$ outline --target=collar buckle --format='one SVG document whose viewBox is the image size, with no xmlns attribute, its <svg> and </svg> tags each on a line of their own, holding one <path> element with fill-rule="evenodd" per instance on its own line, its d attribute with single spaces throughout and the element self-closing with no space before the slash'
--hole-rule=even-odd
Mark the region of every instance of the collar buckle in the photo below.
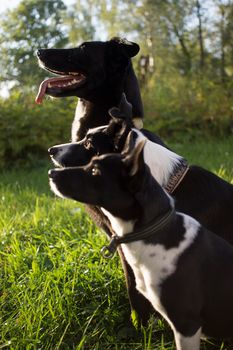
<svg viewBox="0 0 233 350">
<path fill-rule="evenodd" d="M 118 243 L 119 244 L 116 236 L 113 236 L 109 244 L 110 245 L 105 245 L 101 248 L 100 252 L 103 258 L 107 259 L 111 259 L 114 255 L 115 252 L 117 248 Z"/>
</svg>

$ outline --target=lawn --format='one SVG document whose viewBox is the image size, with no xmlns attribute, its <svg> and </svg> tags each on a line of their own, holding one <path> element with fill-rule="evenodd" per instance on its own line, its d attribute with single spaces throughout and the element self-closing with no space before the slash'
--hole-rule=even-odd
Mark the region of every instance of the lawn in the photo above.
<svg viewBox="0 0 233 350">
<path fill-rule="evenodd" d="M 0 349 L 52 349 L 125 350 L 174 349 L 172 333 L 161 319 L 152 319 L 148 329 L 137 330 L 130 324 L 130 311 L 127 298 L 123 273 L 117 255 L 110 261 L 104 260 L 98 252 L 106 241 L 105 235 L 96 227 L 86 215 L 81 205 L 73 201 L 56 198 L 50 191 L 47 178 L 47 169 L 52 166 L 46 162 L 37 167 L 7 170 L 0 173 L 0 273 L 1 277 L 0 294 Z M 229 181 L 233 181 L 233 137 L 220 141 L 208 140 L 192 143 L 178 143 L 169 145 L 175 150 L 186 157 L 189 161 L 203 166 Z M 215 342 L 202 341 L 202 349 L 227 349 L 224 345 L 214 345 Z"/>
</svg>

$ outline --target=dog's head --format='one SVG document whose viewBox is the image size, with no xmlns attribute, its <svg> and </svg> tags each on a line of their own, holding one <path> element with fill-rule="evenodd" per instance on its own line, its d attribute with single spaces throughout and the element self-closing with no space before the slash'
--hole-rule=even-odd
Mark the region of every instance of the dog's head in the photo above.
<svg viewBox="0 0 233 350">
<path fill-rule="evenodd" d="M 39 49 L 37 53 L 40 66 L 46 70 L 57 75 L 57 77 L 47 79 L 41 83 L 39 91 L 36 100 L 37 103 L 41 103 L 45 94 L 55 97 L 76 96 L 83 98 L 90 99 L 98 98 L 100 94 L 104 95 L 109 93 L 109 88 L 113 87 L 115 92 L 116 85 L 118 87 L 123 84 L 124 77 L 131 58 L 137 54 L 139 50 L 139 46 L 135 43 L 118 38 L 114 38 L 105 42 L 97 41 L 85 42 L 75 48 L 67 49 Z"/>
<path fill-rule="evenodd" d="M 92 158 L 91 162 L 84 166 L 59 169 L 54 169 L 49 171 L 50 185 L 54 193 L 62 197 L 67 197 L 88 204 L 103 207 L 111 213 L 123 219 L 133 219 L 137 218 L 140 212 L 140 204 L 137 198 L 136 194 L 141 191 L 143 184 L 148 183 L 146 180 L 150 176 L 150 172 L 143 160 L 143 152 L 144 142 L 141 142 L 131 153 L 124 156 L 121 154 L 108 154 Z"/>
<path fill-rule="evenodd" d="M 109 125 L 95 128 L 88 131 L 84 139 L 78 142 L 63 144 L 51 147 L 48 151 L 54 163 L 59 166 L 68 167 L 80 166 L 88 164 L 93 156 L 109 153 L 120 153 L 124 149 L 127 137 L 129 139 L 127 148 L 133 147 L 137 134 L 133 132 L 131 127 L 132 125 L 132 106 L 128 103 L 124 94 L 122 94 L 121 102 L 118 108 L 110 108 L 109 113 L 112 118 Z"/>
</svg>

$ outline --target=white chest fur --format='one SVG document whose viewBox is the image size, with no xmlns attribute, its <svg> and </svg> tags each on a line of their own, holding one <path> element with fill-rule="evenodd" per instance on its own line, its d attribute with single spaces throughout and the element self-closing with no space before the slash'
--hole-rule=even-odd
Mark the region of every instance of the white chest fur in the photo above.
<svg viewBox="0 0 233 350">
<path fill-rule="evenodd" d="M 75 116 L 74 121 L 73 119 L 71 134 L 72 142 L 76 142 L 77 140 L 77 134 L 80 127 L 80 120 L 84 117 L 86 113 L 86 109 L 84 105 L 81 101 L 79 101 L 76 107 Z"/>
<path fill-rule="evenodd" d="M 183 239 L 178 246 L 167 249 L 163 244 L 146 244 L 142 241 L 138 241 L 121 245 L 127 261 L 133 270 L 135 276 L 137 289 L 150 301 L 155 309 L 162 314 L 163 317 L 170 323 L 165 310 L 160 301 L 161 287 L 163 281 L 177 270 L 177 262 L 182 253 L 192 244 L 198 232 L 199 224 L 196 220 L 184 214 L 179 214 L 183 216 L 183 224 L 185 229 L 185 233 Z M 133 222 L 126 222 L 121 219 L 114 217 L 104 209 L 102 209 L 104 213 L 109 219 L 115 232 L 120 236 L 132 231 L 134 224 Z"/>
</svg>

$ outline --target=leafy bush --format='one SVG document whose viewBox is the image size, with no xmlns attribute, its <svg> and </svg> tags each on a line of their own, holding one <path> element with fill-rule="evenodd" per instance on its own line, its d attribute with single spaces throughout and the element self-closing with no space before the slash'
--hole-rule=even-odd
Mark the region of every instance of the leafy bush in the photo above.
<svg viewBox="0 0 233 350">
<path fill-rule="evenodd" d="M 231 132 L 233 117 L 233 95 L 229 95 L 230 87 L 224 87 L 219 83 L 215 83 L 207 78 L 201 77 L 183 76 L 174 71 L 173 72 L 162 74 L 156 74 L 151 78 L 143 92 L 143 97 L 145 108 L 145 123 L 146 127 L 160 134 L 160 136 L 176 138 L 185 137 L 203 136 L 207 134 L 214 135 L 224 135 Z"/>
<path fill-rule="evenodd" d="M 145 127 L 155 132 L 166 139 L 189 139 L 197 136 L 216 135 L 223 136 L 233 131 L 233 95 L 229 93 L 230 87 L 211 81 L 207 77 L 183 76 L 170 68 L 166 71 L 158 70 L 150 79 L 142 91 L 145 110 Z M 74 115 L 77 99 L 65 98 L 51 100 L 47 99 L 41 106 L 35 105 L 33 94 L 24 94 L 15 91 L 9 98 L 0 100 L 1 115 L 0 124 L 0 165 L 10 165 L 14 162 L 20 163 L 30 160 L 34 161 L 39 157 L 47 157 L 47 149 L 54 144 L 69 142 L 71 125 Z"/>
<path fill-rule="evenodd" d="M 0 122 L 0 165 L 8 165 L 16 162 L 32 160 L 39 157 L 47 157 L 47 149 L 54 144 L 69 142 L 71 125 L 74 115 L 76 101 L 73 99 L 56 99 L 52 101 L 49 99 L 39 106 L 35 104 L 33 94 L 23 94 L 15 91 L 9 98 L 0 100 L 1 117 Z"/>
</svg>

